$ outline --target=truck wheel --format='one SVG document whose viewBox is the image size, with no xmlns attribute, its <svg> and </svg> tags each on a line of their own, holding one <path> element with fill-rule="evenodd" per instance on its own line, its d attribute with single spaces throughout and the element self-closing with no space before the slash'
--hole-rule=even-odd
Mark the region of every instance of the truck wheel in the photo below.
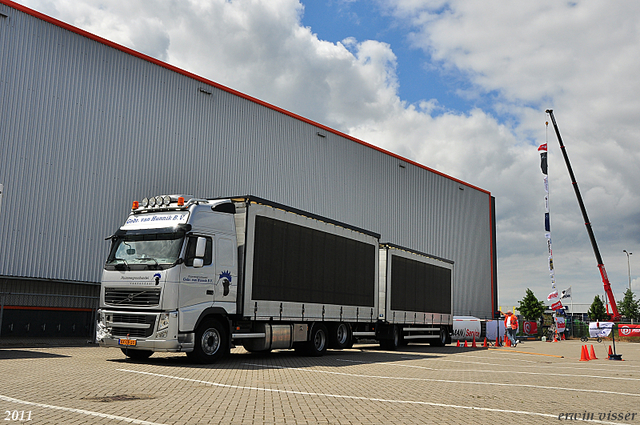
<svg viewBox="0 0 640 425">
<path fill-rule="evenodd" d="M 149 350 L 139 350 L 135 349 L 121 348 L 121 350 L 125 356 L 126 356 L 134 360 L 145 360 L 149 358 L 153 353 L 153 351 Z"/>
<path fill-rule="evenodd" d="M 394 325 L 391 331 L 392 335 L 392 339 L 382 340 L 380 341 L 380 345 L 383 349 L 393 351 L 402 345 L 403 341 L 399 327 Z"/>
<path fill-rule="evenodd" d="M 445 329 L 446 328 L 440 328 L 440 331 L 438 339 L 430 342 L 431 345 L 434 346 L 441 347 L 446 345 L 448 337 L 447 333 Z"/>
<path fill-rule="evenodd" d="M 309 337 L 309 341 L 307 341 L 304 347 L 305 354 L 316 357 L 322 356 L 326 352 L 328 344 L 328 333 L 327 329 L 323 324 L 319 323 L 315 323 L 312 327 Z"/>
<path fill-rule="evenodd" d="M 351 348 L 353 345 L 353 341 L 352 334 L 350 326 L 345 323 L 339 323 L 331 326 L 329 333 L 329 348 L 342 349 Z"/>
<path fill-rule="evenodd" d="M 227 355 L 229 352 L 229 342 L 227 337 L 227 333 L 218 320 L 212 319 L 205 319 L 196 330 L 195 341 L 195 346 L 192 352 L 187 353 L 187 356 L 193 361 L 204 364 L 209 363 L 213 363 Z"/>
</svg>

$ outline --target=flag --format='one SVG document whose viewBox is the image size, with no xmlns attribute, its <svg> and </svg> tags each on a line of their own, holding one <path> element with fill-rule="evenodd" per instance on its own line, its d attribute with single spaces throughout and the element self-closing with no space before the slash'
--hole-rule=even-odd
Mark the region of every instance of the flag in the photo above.
<svg viewBox="0 0 640 425">
<path fill-rule="evenodd" d="M 548 163 L 547 155 L 548 155 L 546 142 L 538 147 L 541 159 L 541 168 L 543 175 L 543 179 L 545 194 L 544 198 L 545 208 L 544 222 L 545 234 L 547 241 L 547 246 L 549 255 L 548 262 L 549 273 L 551 281 L 551 285 L 553 292 L 548 296 L 548 300 L 551 304 L 551 308 L 554 310 L 562 309 L 563 307 L 556 286 L 554 265 L 551 238 L 550 221 L 549 196 Z M 563 297 L 564 295 L 566 291 L 563 291 Z"/>
<path fill-rule="evenodd" d="M 571 297 L 571 287 L 570 287 L 567 289 L 562 291 L 561 296 L 562 299 Z"/>
<path fill-rule="evenodd" d="M 552 291 L 548 296 L 548 300 L 551 304 L 551 309 L 554 310 L 562 309 L 563 308 L 562 303 L 560 300 L 559 295 L 557 290 Z"/>
<path fill-rule="evenodd" d="M 541 169 L 543 174 L 547 175 L 547 149 L 547 145 L 546 143 L 539 146 L 538 151 L 540 152 L 541 162 Z"/>
</svg>

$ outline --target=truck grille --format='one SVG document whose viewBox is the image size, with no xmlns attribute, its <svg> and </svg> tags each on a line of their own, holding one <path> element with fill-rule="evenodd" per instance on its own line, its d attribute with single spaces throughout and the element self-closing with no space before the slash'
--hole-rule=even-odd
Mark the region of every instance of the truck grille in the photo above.
<svg viewBox="0 0 640 425">
<path fill-rule="evenodd" d="M 149 323 L 149 318 L 153 319 L 155 316 L 128 314 L 115 313 L 111 316 L 113 317 L 112 321 L 116 323 L 134 323 L 138 324 L 145 323 Z"/>
<path fill-rule="evenodd" d="M 118 327 L 113 327 L 111 333 L 115 337 L 149 337 L 153 332 L 153 328 L 145 329 L 130 328 Z"/>
<path fill-rule="evenodd" d="M 155 323 L 156 315 L 147 315 L 123 314 L 117 313 L 119 314 L 113 314 L 112 319 L 114 325 L 111 329 L 111 334 L 115 337 L 148 337 L 152 335 L 155 327 Z M 125 324 L 146 324 L 149 326 L 144 328 L 139 327 L 129 327 Z"/>
<path fill-rule="evenodd" d="M 105 304 L 120 306 L 155 306 L 159 305 L 160 297 L 160 289 L 145 289 L 147 290 L 133 289 L 105 288 Z"/>
</svg>

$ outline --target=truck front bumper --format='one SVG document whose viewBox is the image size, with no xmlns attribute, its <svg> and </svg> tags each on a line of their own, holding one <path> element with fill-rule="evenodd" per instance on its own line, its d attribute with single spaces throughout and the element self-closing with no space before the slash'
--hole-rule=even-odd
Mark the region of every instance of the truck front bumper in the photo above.
<svg viewBox="0 0 640 425">
<path fill-rule="evenodd" d="M 99 310 L 99 319 L 96 330 L 96 341 L 103 347 L 116 347 L 126 349 L 148 350 L 156 352 L 189 352 L 194 350 L 194 333 L 178 333 L 178 316 L 177 311 L 157 313 L 103 310 Z"/>
</svg>

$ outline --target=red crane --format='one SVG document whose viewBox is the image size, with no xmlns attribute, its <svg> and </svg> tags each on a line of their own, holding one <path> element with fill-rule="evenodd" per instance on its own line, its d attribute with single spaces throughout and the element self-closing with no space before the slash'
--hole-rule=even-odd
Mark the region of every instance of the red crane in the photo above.
<svg viewBox="0 0 640 425">
<path fill-rule="evenodd" d="M 564 145 L 552 110 L 549 109 L 545 111 L 550 115 L 554 128 L 565 162 L 567 166 L 572 183 L 585 223 L 586 228 L 594 251 L 602 279 L 605 292 L 608 298 L 612 313 L 606 312 L 610 315 L 610 320 L 615 322 L 620 321 L 621 316 L 618 311 L 617 306 L 605 268 L 603 261 L 598 248 L 593 230 L 589 221 L 586 209 L 583 201 Z"/>
</svg>

